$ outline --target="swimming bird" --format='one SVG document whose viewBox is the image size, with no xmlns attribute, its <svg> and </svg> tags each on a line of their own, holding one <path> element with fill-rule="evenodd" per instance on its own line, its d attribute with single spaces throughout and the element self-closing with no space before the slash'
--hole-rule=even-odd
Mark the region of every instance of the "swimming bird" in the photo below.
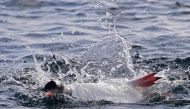
<svg viewBox="0 0 190 109">
<path fill-rule="evenodd" d="M 160 79 L 160 77 L 156 77 L 155 74 L 157 73 L 151 73 L 144 76 L 133 80 L 123 79 L 116 79 L 106 80 L 102 82 L 94 83 L 75 83 L 67 85 L 59 85 L 54 81 L 52 80 L 50 81 L 44 86 L 43 91 L 43 95 L 46 97 L 51 97 L 57 94 L 65 96 L 72 96 L 81 100 L 106 100 L 110 101 L 118 99 L 122 99 L 122 101 L 125 101 L 130 98 L 130 99 L 134 99 L 132 101 L 139 99 L 140 93 L 138 92 L 138 88 L 146 88 L 150 87 L 155 84 L 156 81 Z"/>
</svg>

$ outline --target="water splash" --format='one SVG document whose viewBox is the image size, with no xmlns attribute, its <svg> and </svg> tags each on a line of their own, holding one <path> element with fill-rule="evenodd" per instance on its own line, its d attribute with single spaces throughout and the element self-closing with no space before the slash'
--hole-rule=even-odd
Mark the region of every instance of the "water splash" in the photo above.
<svg viewBox="0 0 190 109">
<path fill-rule="evenodd" d="M 134 68 L 131 56 L 130 52 L 131 48 L 131 47 L 127 42 L 126 38 L 121 35 L 119 35 L 119 33 L 117 29 L 115 27 L 114 31 L 115 29 L 115 35 L 121 39 L 123 41 L 121 41 L 123 44 L 123 48 L 124 46 L 123 51 L 123 55 L 125 56 L 123 56 L 125 60 L 124 62 L 126 63 L 127 67 L 131 72 L 133 75 L 134 76 L 138 75 L 136 74 L 138 73 L 134 71 Z"/>
<path fill-rule="evenodd" d="M 36 71 L 33 75 L 34 77 L 34 79 L 35 77 L 37 82 L 38 80 L 38 84 L 43 85 L 45 84 L 50 80 L 51 76 L 50 74 L 46 73 L 42 70 L 40 65 L 37 60 L 34 54 L 33 55 L 34 63 Z"/>
<path fill-rule="evenodd" d="M 70 86 L 73 90 L 73 96 L 78 98 L 77 99 L 80 101 L 87 101 L 91 100 L 100 101 L 102 100 L 111 101 L 115 103 L 135 103 L 141 100 L 142 98 L 142 93 L 138 91 L 138 90 L 134 88 L 129 85 L 128 85 L 127 81 L 129 80 L 125 79 L 111 79 L 109 80 L 108 80 L 96 83 L 75 83 L 70 85 L 69 88 Z"/>
</svg>

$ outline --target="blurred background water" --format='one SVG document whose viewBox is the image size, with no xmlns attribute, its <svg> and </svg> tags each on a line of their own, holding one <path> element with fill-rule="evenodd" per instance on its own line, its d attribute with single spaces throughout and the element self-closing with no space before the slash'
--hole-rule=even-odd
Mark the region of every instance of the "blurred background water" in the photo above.
<svg viewBox="0 0 190 109">
<path fill-rule="evenodd" d="M 190 62 L 190 29 L 190 1 L 186 0 L 95 0 L 29 0 L 1 0 L 0 3 L 0 108 L 27 108 L 54 108 L 62 108 L 66 107 L 79 108 L 94 108 L 121 109 L 125 108 L 134 109 L 144 108 L 145 109 L 154 108 L 158 109 L 163 108 L 179 108 L 190 109 L 190 74 L 189 70 Z M 39 93 L 44 83 L 48 81 L 52 78 L 58 78 L 69 83 L 76 81 L 82 82 L 87 81 L 96 81 L 109 78 L 118 78 L 122 77 L 133 78 L 137 75 L 140 75 L 150 71 L 159 72 L 166 78 L 161 83 L 151 89 L 152 92 L 161 93 L 167 91 L 172 92 L 172 97 L 162 99 L 160 96 L 155 96 L 134 104 L 122 104 L 102 102 L 96 104 L 90 103 L 67 105 L 57 105 L 46 105 L 42 99 L 43 99 Z M 91 77 L 85 78 L 87 74 Z"/>
</svg>

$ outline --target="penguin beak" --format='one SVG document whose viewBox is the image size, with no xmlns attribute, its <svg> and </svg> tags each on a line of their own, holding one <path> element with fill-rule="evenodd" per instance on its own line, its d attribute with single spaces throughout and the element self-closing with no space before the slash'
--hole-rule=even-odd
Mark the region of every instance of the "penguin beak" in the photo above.
<svg viewBox="0 0 190 109">
<path fill-rule="evenodd" d="M 53 91 L 49 90 L 51 91 L 47 91 L 42 94 L 46 97 L 50 97 L 53 96 L 54 92 L 53 94 Z"/>
</svg>

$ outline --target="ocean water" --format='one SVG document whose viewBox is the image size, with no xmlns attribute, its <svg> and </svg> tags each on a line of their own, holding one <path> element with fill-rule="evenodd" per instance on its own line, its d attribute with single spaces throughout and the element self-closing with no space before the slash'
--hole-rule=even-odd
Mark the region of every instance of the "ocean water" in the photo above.
<svg viewBox="0 0 190 109">
<path fill-rule="evenodd" d="M 190 109 L 190 35 L 190 1 L 186 0 L 95 0 L 97 1 L 89 0 L 1 0 L 0 3 L 0 108 L 3 109 L 59 109 L 67 108 L 80 109 L 169 109 Z M 79 84 L 92 83 L 90 84 L 103 83 L 99 86 L 104 86 L 106 82 L 112 83 L 114 81 L 108 81 L 115 79 L 117 83 L 124 78 L 129 80 L 146 74 L 150 72 L 155 72 L 162 78 L 159 82 L 148 89 L 135 93 L 133 88 L 130 92 L 136 95 L 140 93 L 141 97 L 134 101 L 132 97 L 126 98 L 129 92 L 121 96 L 123 94 L 115 94 L 118 90 L 125 93 L 125 88 L 120 89 L 109 86 L 105 86 L 106 90 L 113 94 L 107 101 L 103 99 L 101 100 L 66 100 L 60 97 L 49 99 L 43 97 L 41 92 L 45 83 L 52 79 L 66 84 L 81 83 Z M 100 87 L 93 87 L 95 92 L 102 88 Z M 104 97 L 106 94 L 95 95 Z M 119 82 L 125 86 L 124 82 Z"/>
</svg>

